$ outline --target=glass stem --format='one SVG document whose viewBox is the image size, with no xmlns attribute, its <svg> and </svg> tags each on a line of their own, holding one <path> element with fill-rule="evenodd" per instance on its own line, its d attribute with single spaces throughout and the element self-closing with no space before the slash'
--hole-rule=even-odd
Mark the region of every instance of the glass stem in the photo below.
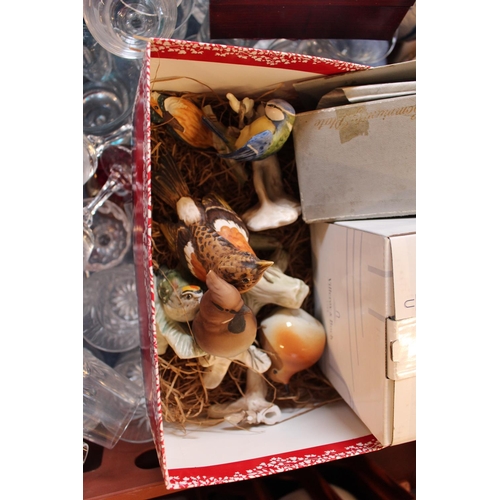
<svg viewBox="0 0 500 500">
<path fill-rule="evenodd" d="M 121 181 L 123 174 L 117 169 L 112 170 L 107 180 L 99 192 L 83 209 L 84 222 L 90 227 L 92 224 L 92 219 L 97 210 L 116 192 L 123 188 L 123 185 Z"/>
</svg>

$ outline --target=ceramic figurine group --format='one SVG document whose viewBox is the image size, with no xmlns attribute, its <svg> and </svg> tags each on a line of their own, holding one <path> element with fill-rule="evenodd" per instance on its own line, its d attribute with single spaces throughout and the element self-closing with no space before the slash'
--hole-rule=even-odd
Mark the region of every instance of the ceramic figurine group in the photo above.
<svg viewBox="0 0 500 500">
<path fill-rule="evenodd" d="M 175 222 L 163 222 L 159 224 L 161 231 L 178 256 L 179 268 L 172 270 L 161 266 L 156 274 L 156 317 L 158 352 L 163 355 L 169 345 L 181 359 L 197 358 L 204 370 L 203 383 L 210 390 L 220 384 L 232 362 L 237 361 L 247 367 L 246 389 L 243 397 L 231 403 L 211 405 L 209 417 L 223 418 L 234 424 L 273 424 L 280 420 L 280 408 L 266 400 L 267 382 L 262 373 L 275 383 L 287 384 L 294 374 L 315 364 L 322 354 L 327 339 L 322 324 L 300 307 L 310 290 L 302 280 L 286 275 L 280 263 L 259 259 L 249 241 L 250 231 L 261 231 L 293 223 L 300 214 L 300 204 L 284 192 L 277 153 L 289 137 L 295 120 L 295 110 L 283 99 L 272 99 L 255 108 L 253 99 L 246 98 L 240 101 L 233 94 L 227 94 L 228 104 L 238 116 L 238 127 L 224 127 L 215 116 L 210 105 L 201 109 L 188 99 L 151 92 L 151 121 L 156 124 L 164 124 L 173 136 L 198 149 L 213 149 L 220 158 L 235 165 L 251 161 L 254 173 L 253 182 L 260 204 L 239 217 L 218 194 L 208 194 L 199 200 L 194 198 L 172 157 L 164 152 L 159 160 L 159 167 L 153 172 L 152 189 L 157 199 L 174 209 L 179 219 Z M 279 306 L 259 324 L 255 316 L 267 303 Z"/>
</svg>

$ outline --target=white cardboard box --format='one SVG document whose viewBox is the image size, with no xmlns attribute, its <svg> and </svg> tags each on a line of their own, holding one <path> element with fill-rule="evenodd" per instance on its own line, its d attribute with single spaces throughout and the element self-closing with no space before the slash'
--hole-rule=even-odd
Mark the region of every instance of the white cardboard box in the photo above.
<svg viewBox="0 0 500 500">
<path fill-rule="evenodd" d="M 320 363 L 322 370 L 345 400 L 375 436 L 385 446 L 416 440 L 415 419 L 416 397 L 416 293 L 415 288 L 416 218 L 401 218 L 312 224 L 311 229 L 316 317 L 322 321 L 327 331 L 327 347 Z"/>
<path fill-rule="evenodd" d="M 410 64 L 404 63 L 375 68 L 352 74 L 337 75 L 299 83 L 295 87 L 300 93 L 302 98 L 322 108 L 304 112 L 298 114 L 294 125 L 293 136 L 302 208 L 302 217 L 307 223 L 416 215 L 416 93 L 407 95 L 346 104 L 325 108 L 321 104 L 342 88 L 353 90 L 368 89 L 375 96 L 379 85 L 381 93 L 388 86 L 407 86 L 406 93 L 415 88 L 416 68 L 413 60 Z"/>
<path fill-rule="evenodd" d="M 165 90 L 192 92 L 204 92 L 211 89 L 223 96 L 230 90 L 239 97 L 275 90 L 281 96 L 294 95 L 293 83 L 329 74 L 365 69 L 354 64 L 301 55 L 175 40 L 153 40 L 145 58 L 136 101 L 135 122 L 134 219 L 134 250 L 141 335 L 141 346 L 148 411 L 160 465 L 167 487 L 171 489 L 187 488 L 242 480 L 300 468 L 380 449 L 381 445 L 347 404 L 341 401 L 305 413 L 300 410 L 282 412 L 284 421 L 272 426 L 261 426 L 250 429 L 236 429 L 228 423 L 209 428 L 190 427 L 181 432 L 164 424 L 162 417 L 155 315 L 151 225 L 151 153 L 150 92 Z"/>
</svg>

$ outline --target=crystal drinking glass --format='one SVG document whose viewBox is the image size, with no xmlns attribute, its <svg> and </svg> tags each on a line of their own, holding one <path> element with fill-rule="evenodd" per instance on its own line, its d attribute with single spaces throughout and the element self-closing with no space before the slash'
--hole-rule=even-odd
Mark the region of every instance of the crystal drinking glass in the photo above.
<svg viewBox="0 0 500 500">
<path fill-rule="evenodd" d="M 149 442 L 153 440 L 147 409 L 144 386 L 143 374 L 140 348 L 138 348 L 120 355 L 114 367 L 116 371 L 127 378 L 132 382 L 135 383 L 143 396 L 135 413 L 133 418 L 121 438 L 122 441 L 134 443 L 142 443 Z"/>
<path fill-rule="evenodd" d="M 95 81 L 100 81 L 110 76 L 112 69 L 112 54 L 102 47 L 93 37 L 85 23 L 83 23 L 83 77 L 88 80 Z"/>
<path fill-rule="evenodd" d="M 187 33 L 188 27 L 188 21 L 192 14 L 195 0 L 177 0 L 177 19 L 176 26 L 171 38 L 176 39 L 185 39 Z"/>
<path fill-rule="evenodd" d="M 118 266 L 101 272 L 91 274 L 83 283 L 83 314 L 83 338 L 91 346 L 105 352 L 118 353 L 129 351 L 139 346 L 140 340 L 138 317 L 138 302 L 136 288 L 134 264 L 124 263 Z"/>
<path fill-rule="evenodd" d="M 175 30 L 177 17 L 177 0 L 83 0 L 83 17 L 88 28 L 97 42 L 108 51 L 120 57 L 128 59 L 141 59 L 149 38 L 170 38 Z"/>
<path fill-rule="evenodd" d="M 84 348 L 83 353 L 83 435 L 85 439 L 110 449 L 114 447 L 129 424 L 140 402 L 141 395 L 135 384 L 112 368 L 95 357 L 91 352 Z"/>
<path fill-rule="evenodd" d="M 132 223 L 123 209 L 108 199 L 114 194 L 126 196 L 132 192 L 132 166 L 133 162 L 131 149 L 125 146 L 110 146 L 101 153 L 100 162 L 107 167 L 108 179 L 94 198 L 83 200 L 83 270 L 94 272 L 110 268 L 120 263 L 126 255 L 131 244 Z"/>
<path fill-rule="evenodd" d="M 398 29 L 390 40 L 366 40 L 332 39 L 328 40 L 331 48 L 333 58 L 338 60 L 373 66 L 386 65 L 386 60 L 393 50 L 397 41 L 398 33 Z"/>
<path fill-rule="evenodd" d="M 140 72 L 138 61 L 131 61 L 112 56 L 112 70 L 109 76 L 101 80 L 86 80 L 83 84 L 83 133 L 88 136 L 94 143 L 106 141 L 108 143 L 132 129 L 132 118 L 133 108 Z"/>
<path fill-rule="evenodd" d="M 98 155 L 97 150 L 94 144 L 89 139 L 84 133 L 83 136 L 83 185 L 95 174 L 98 166 Z"/>
</svg>

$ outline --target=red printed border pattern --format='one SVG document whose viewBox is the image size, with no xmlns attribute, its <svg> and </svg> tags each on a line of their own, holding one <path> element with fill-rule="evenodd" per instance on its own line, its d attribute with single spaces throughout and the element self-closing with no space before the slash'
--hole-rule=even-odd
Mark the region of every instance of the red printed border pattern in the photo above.
<svg viewBox="0 0 500 500">
<path fill-rule="evenodd" d="M 341 61 L 313 56 L 267 50 L 190 41 L 167 39 L 153 39 L 151 46 L 151 56 L 158 58 L 171 58 L 183 60 L 224 63 L 231 64 L 244 64 L 250 66 L 263 66 L 300 71 L 324 75 L 329 75 L 369 68 L 367 66 Z"/>
<path fill-rule="evenodd" d="M 379 450 L 384 448 L 372 434 L 352 440 L 281 454 L 277 456 L 260 457 L 256 459 L 212 466 L 169 470 L 169 488 L 180 489 L 220 484 L 257 478 L 292 470 L 298 469 Z"/>
<path fill-rule="evenodd" d="M 164 447 L 160 389 L 160 379 L 158 369 L 158 360 L 156 336 L 154 329 L 154 285 L 152 255 L 152 238 L 151 234 L 152 218 L 151 195 L 150 122 L 150 108 L 146 103 L 150 103 L 150 58 L 148 53 L 145 58 L 138 87 L 138 93 L 135 106 L 135 153 L 136 167 L 133 172 L 134 176 L 134 206 L 135 228 L 134 253 L 136 261 L 137 287 L 141 336 L 141 346 L 149 346 L 148 350 L 143 348 L 142 357 L 144 372 L 148 375 L 145 379 L 145 389 L 147 396 L 147 405 L 151 426 L 161 468 L 165 475 L 167 467 L 165 459 L 166 455 Z"/>
</svg>

